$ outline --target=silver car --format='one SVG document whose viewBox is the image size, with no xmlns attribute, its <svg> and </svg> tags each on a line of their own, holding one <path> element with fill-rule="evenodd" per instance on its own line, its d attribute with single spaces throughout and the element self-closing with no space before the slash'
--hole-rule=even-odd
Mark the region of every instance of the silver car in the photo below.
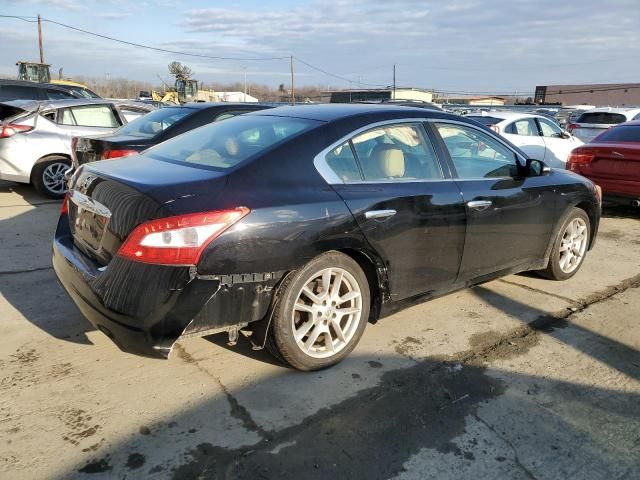
<svg viewBox="0 0 640 480">
<path fill-rule="evenodd" d="M 78 99 L 37 102 L 31 101 L 13 101 L 0 104 L 0 179 L 32 184 L 41 193 L 53 198 L 61 198 L 65 191 L 64 172 L 71 166 L 71 143 L 72 137 L 110 133 L 134 118 L 155 109 L 154 106 L 142 103 L 101 100 Z"/>
</svg>

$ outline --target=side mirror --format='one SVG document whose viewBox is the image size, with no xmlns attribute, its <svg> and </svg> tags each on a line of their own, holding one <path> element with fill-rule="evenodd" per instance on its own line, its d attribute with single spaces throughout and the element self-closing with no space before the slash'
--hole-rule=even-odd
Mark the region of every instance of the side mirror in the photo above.
<svg viewBox="0 0 640 480">
<path fill-rule="evenodd" d="M 572 134 L 566 130 L 561 130 L 563 131 L 559 134 L 560 138 L 567 139 L 572 137 Z"/>
<path fill-rule="evenodd" d="M 542 176 L 547 175 L 551 172 L 551 168 L 544 162 L 540 160 L 534 159 L 526 159 L 526 168 L 529 176 Z"/>
</svg>

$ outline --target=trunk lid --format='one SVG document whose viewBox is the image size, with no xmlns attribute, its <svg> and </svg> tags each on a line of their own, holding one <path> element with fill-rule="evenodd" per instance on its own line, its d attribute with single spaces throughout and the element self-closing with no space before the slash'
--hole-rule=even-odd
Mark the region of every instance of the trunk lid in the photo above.
<svg viewBox="0 0 640 480">
<path fill-rule="evenodd" d="M 214 171 L 169 163 L 139 156 L 104 161 L 82 166 L 75 174 L 70 185 L 68 211 L 69 224 L 75 245 L 86 255 L 102 266 L 107 265 L 130 233 L 136 226 L 151 219 L 194 211 L 198 211 L 198 196 L 205 194 L 212 195 L 224 188 L 224 174 Z"/>
<path fill-rule="evenodd" d="M 603 143 L 601 144 L 592 144 L 588 145 L 589 151 L 594 154 L 594 158 L 591 163 L 583 167 L 584 174 L 596 177 L 614 179 L 640 181 L 640 145 L 636 145 L 627 143 Z"/>
<path fill-rule="evenodd" d="M 81 165 L 92 162 L 99 161 L 103 152 L 110 150 L 123 149 L 141 151 L 151 146 L 150 140 L 131 136 L 105 135 L 107 136 L 87 137 L 81 137 L 77 138 L 74 148 L 74 163 L 76 168 Z"/>
</svg>

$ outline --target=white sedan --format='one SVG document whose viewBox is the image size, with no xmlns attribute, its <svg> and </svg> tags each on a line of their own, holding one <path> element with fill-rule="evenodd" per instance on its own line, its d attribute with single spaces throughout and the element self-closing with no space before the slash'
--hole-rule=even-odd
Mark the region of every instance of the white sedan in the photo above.
<svg viewBox="0 0 640 480">
<path fill-rule="evenodd" d="M 491 111 L 468 115 L 465 117 L 476 121 L 496 131 L 522 150 L 529 158 L 541 160 L 552 167 L 564 168 L 570 152 L 575 148 L 583 144 L 583 142 L 566 131 L 562 130 L 557 124 L 541 115 L 502 111 Z"/>
</svg>

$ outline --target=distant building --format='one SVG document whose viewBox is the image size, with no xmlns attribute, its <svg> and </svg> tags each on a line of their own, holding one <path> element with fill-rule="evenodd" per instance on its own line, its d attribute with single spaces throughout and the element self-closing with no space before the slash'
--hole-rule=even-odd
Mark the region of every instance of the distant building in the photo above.
<svg viewBox="0 0 640 480">
<path fill-rule="evenodd" d="M 227 102 L 243 102 L 254 103 L 259 101 L 258 99 L 252 96 L 239 91 L 233 92 L 224 92 L 216 91 L 215 93 L 218 98 L 217 102 L 218 101 Z"/>
<path fill-rule="evenodd" d="M 482 96 L 461 95 L 440 97 L 435 102 L 442 104 L 446 103 L 449 104 L 454 104 L 476 106 L 504 106 L 506 102 L 506 99 L 502 97 L 492 96 Z"/>
<path fill-rule="evenodd" d="M 616 84 L 595 84 L 573 85 L 559 85 L 537 86 L 535 92 L 534 101 L 538 104 L 551 104 L 574 105 L 589 104 L 597 107 L 608 106 L 635 106 L 640 105 L 640 83 L 620 83 Z"/>
<path fill-rule="evenodd" d="M 370 101 L 393 100 L 404 100 L 428 102 L 431 103 L 433 99 L 433 94 L 431 91 L 417 88 L 395 88 L 383 88 L 379 89 L 354 89 L 322 92 L 322 101 L 329 103 L 350 103 Z"/>
</svg>

